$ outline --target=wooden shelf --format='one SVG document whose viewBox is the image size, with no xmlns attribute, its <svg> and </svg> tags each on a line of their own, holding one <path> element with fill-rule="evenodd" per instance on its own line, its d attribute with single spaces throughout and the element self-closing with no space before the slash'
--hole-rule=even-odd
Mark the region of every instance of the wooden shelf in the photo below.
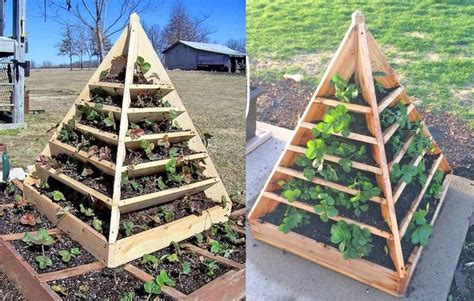
<svg viewBox="0 0 474 301">
<path fill-rule="evenodd" d="M 378 106 L 378 110 L 379 114 L 381 113 L 397 99 L 404 91 L 402 87 L 399 87 L 393 91 L 387 96 L 382 100 Z"/>
<path fill-rule="evenodd" d="M 75 102 L 76 106 L 85 106 L 87 105 L 93 108 L 98 111 L 106 113 L 110 112 L 114 113 L 114 116 L 119 120 L 122 110 L 120 107 L 108 105 L 104 105 L 100 104 L 99 106 L 96 106 L 96 103 L 91 101 L 83 100 L 78 100 Z"/>
<path fill-rule="evenodd" d="M 434 175 L 438 169 L 440 164 L 443 159 L 442 153 L 434 163 L 431 169 L 425 184 L 424 185 L 420 193 L 414 201 L 413 201 L 409 211 L 400 224 L 399 230 L 401 238 L 402 237 L 404 236 L 413 217 L 413 216 L 422 200 L 425 194 L 425 193 L 429 186 L 434 176 Z"/>
<path fill-rule="evenodd" d="M 373 166 L 361 163 L 354 161 L 351 160 L 352 166 L 352 168 L 354 168 L 365 171 L 371 172 L 375 174 L 382 174 L 382 170 L 378 167 Z M 290 151 L 300 154 L 305 154 L 307 149 L 307 148 L 299 146 L 291 145 L 289 145 L 287 149 Z M 325 154 L 323 159 L 331 162 L 338 163 L 341 158 L 336 156 L 330 155 Z"/>
<path fill-rule="evenodd" d="M 100 160 L 98 155 L 88 156 L 87 152 L 81 150 L 79 151 L 74 147 L 68 144 L 61 142 L 58 140 L 53 138 L 53 139 L 49 141 L 50 145 L 51 152 L 53 156 L 59 154 L 66 154 L 84 163 L 89 163 L 93 165 L 98 169 L 107 174 L 113 176 L 115 173 L 115 163 L 108 161 L 104 160 Z"/>
<path fill-rule="evenodd" d="M 336 100 L 324 98 L 322 97 L 316 97 L 314 101 L 314 103 L 327 105 L 328 106 L 334 107 L 338 105 L 344 105 L 348 110 L 348 111 L 361 114 L 371 114 L 373 109 L 369 106 L 360 105 L 351 103 L 348 103 Z"/>
<path fill-rule="evenodd" d="M 165 116 L 169 116 L 170 111 L 175 111 L 179 115 L 185 112 L 182 108 L 168 107 L 164 108 L 160 107 L 158 108 L 129 108 L 127 111 L 129 122 L 136 123 L 144 119 L 151 121 L 155 121 L 162 120 Z"/>
<path fill-rule="evenodd" d="M 123 90 L 124 88 L 124 84 L 122 83 L 117 83 L 107 82 L 95 81 L 97 82 L 89 83 L 90 90 L 91 90 L 97 87 L 102 88 L 106 90 L 110 91 L 110 89 L 117 90 Z"/>
<path fill-rule="evenodd" d="M 360 191 L 353 189 L 349 188 L 346 186 L 328 181 L 318 177 L 314 177 L 312 181 L 308 181 L 306 177 L 303 174 L 303 173 L 290 168 L 284 167 L 276 167 L 275 171 L 292 177 L 301 179 L 315 184 L 325 186 L 349 194 L 353 195 L 357 195 Z M 376 203 L 386 204 L 386 200 L 381 197 L 372 197 L 370 200 Z"/>
<path fill-rule="evenodd" d="M 376 145 L 377 141 L 375 137 L 360 134 L 354 133 L 351 132 L 348 137 L 341 136 L 343 135 L 339 133 L 333 133 L 332 135 L 338 136 L 339 137 L 343 137 L 348 139 L 371 144 Z M 317 124 L 306 122 L 302 122 L 300 126 L 304 129 L 309 130 L 313 129 L 316 125 Z"/>
<path fill-rule="evenodd" d="M 36 168 L 38 172 L 43 172 L 64 184 L 78 191 L 85 195 L 89 195 L 102 202 L 108 207 L 110 208 L 112 204 L 111 198 L 97 191 L 66 175 L 52 168 L 48 169 L 44 168 L 38 164 L 36 164 Z"/>
<path fill-rule="evenodd" d="M 342 220 L 348 223 L 357 225 L 362 228 L 366 228 L 373 234 L 386 239 L 393 239 L 392 234 L 386 231 L 379 229 L 378 228 L 346 217 L 340 216 L 333 217 L 328 218 L 336 222 Z M 272 192 L 263 192 L 262 196 L 286 205 L 301 209 L 313 214 L 318 214 L 314 210 L 314 206 L 302 202 L 296 201 L 290 202 L 278 195 Z"/>
<path fill-rule="evenodd" d="M 125 144 L 127 148 L 136 149 L 140 147 L 140 140 L 146 140 L 150 142 L 156 142 L 161 139 L 163 139 L 166 135 L 171 143 L 177 143 L 187 141 L 197 135 L 192 131 L 184 131 L 182 132 L 177 132 L 165 133 L 145 135 L 142 136 L 137 139 L 133 139 L 129 136 L 125 137 Z"/>
<path fill-rule="evenodd" d="M 210 178 L 197 182 L 183 185 L 179 187 L 174 188 L 170 188 L 160 191 L 127 199 L 123 199 L 119 201 L 119 208 L 121 213 L 126 213 L 132 211 L 134 211 L 164 203 L 177 199 L 181 198 L 188 194 L 195 194 L 203 191 L 214 185 L 219 182 L 219 178 Z"/>
<path fill-rule="evenodd" d="M 158 173 L 166 170 L 166 164 L 172 159 L 165 159 L 143 163 L 135 164 L 132 169 L 130 166 L 125 166 L 122 168 L 122 172 L 127 172 L 128 170 L 130 176 L 135 177 L 139 177 Z M 199 154 L 194 154 L 186 156 L 181 157 L 179 161 L 184 162 L 198 160 L 203 159 L 208 157 L 207 153 L 197 153 Z"/>
<path fill-rule="evenodd" d="M 76 124 L 76 129 L 81 132 L 85 134 L 90 134 L 96 138 L 104 142 L 116 145 L 118 144 L 118 135 L 114 134 L 91 127 L 83 124 L 77 123 Z"/>
</svg>

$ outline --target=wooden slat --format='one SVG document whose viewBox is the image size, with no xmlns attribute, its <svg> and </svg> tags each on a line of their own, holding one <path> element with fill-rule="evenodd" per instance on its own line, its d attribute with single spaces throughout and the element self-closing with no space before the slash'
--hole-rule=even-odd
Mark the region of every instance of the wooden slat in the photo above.
<svg viewBox="0 0 474 301">
<path fill-rule="evenodd" d="M 328 181 L 317 177 L 315 177 L 311 182 L 315 184 L 324 186 L 343 192 L 353 195 L 357 195 L 360 191 L 353 189 L 349 188 L 346 186 Z M 293 177 L 308 181 L 306 177 L 302 174 L 304 173 L 285 167 L 277 167 L 276 172 L 282 173 Z M 370 200 L 377 203 L 384 203 L 387 201 L 383 198 L 379 197 L 372 197 Z"/>
<path fill-rule="evenodd" d="M 408 184 L 401 179 L 397 185 L 394 190 L 393 198 L 395 203 L 397 202 L 404 189 L 407 185 Z M 408 165 L 417 166 L 419 163 L 423 158 L 426 153 L 426 151 L 424 151 L 424 152 L 412 160 Z"/>
<path fill-rule="evenodd" d="M 152 281 L 156 278 L 144 271 L 130 264 L 126 264 L 124 267 L 125 270 L 131 274 L 136 278 L 144 282 Z M 162 292 L 171 297 L 177 300 L 184 300 L 182 299 L 186 297 L 186 295 L 171 287 L 165 286 L 162 287 Z"/>
<path fill-rule="evenodd" d="M 114 134 L 97 129 L 83 124 L 77 123 L 76 124 L 76 129 L 81 132 L 85 134 L 90 134 L 100 140 L 110 144 L 117 145 L 118 143 L 118 135 Z"/>
<path fill-rule="evenodd" d="M 129 175 L 133 177 L 139 177 L 158 173 L 166 170 L 166 164 L 172 159 L 166 159 L 162 160 L 154 161 L 149 162 L 141 163 L 131 166 L 122 166 L 122 172 L 129 171 Z M 180 158 L 180 162 L 185 162 L 203 159 L 208 157 L 208 153 L 200 153 L 196 154 L 190 155 Z"/>
<path fill-rule="evenodd" d="M 242 208 L 238 210 L 232 211 L 231 215 L 230 213 L 230 218 L 232 219 L 236 219 L 246 214 L 246 208 L 244 208 L 246 207 Z"/>
<path fill-rule="evenodd" d="M 215 178 L 208 179 L 174 188 L 170 188 L 162 191 L 121 200 L 119 203 L 120 212 L 124 213 L 141 209 L 156 205 L 165 203 L 183 197 L 188 194 L 195 194 L 205 190 L 219 182 L 219 179 Z"/>
<path fill-rule="evenodd" d="M 110 112 L 114 113 L 116 116 L 120 116 L 122 109 L 119 107 L 111 105 L 99 104 L 99 106 L 95 106 L 97 105 L 95 102 L 87 100 L 81 99 L 75 101 L 76 106 L 84 106 L 88 105 L 89 107 L 93 108 L 98 111 L 107 113 Z"/>
<path fill-rule="evenodd" d="M 67 269 L 53 272 L 45 273 L 38 275 L 39 280 L 42 282 L 46 282 L 79 276 L 80 275 L 99 270 L 105 267 L 103 263 L 99 262 L 90 263 Z"/>
<path fill-rule="evenodd" d="M 425 193 L 429 186 L 433 178 L 436 171 L 437 171 L 440 164 L 443 159 L 442 153 L 434 163 L 431 169 L 425 184 L 424 185 L 421 191 L 414 201 L 413 201 L 409 211 L 401 222 L 400 225 L 400 236 L 403 237 L 406 232 L 415 212 L 418 208 L 425 194 Z"/>
<path fill-rule="evenodd" d="M 50 145 L 51 153 L 54 156 L 61 154 L 66 154 L 84 163 L 89 163 L 93 165 L 98 169 L 107 174 L 113 176 L 115 171 L 115 163 L 105 160 L 100 160 L 98 155 L 88 156 L 87 152 L 80 150 L 79 151 L 74 147 L 68 144 L 62 142 L 56 139 L 54 139 L 49 141 Z"/>
<path fill-rule="evenodd" d="M 214 254 L 208 251 L 198 247 L 191 244 L 186 243 L 180 246 L 189 250 L 209 258 L 212 259 L 216 260 L 218 262 L 233 268 L 238 269 L 244 269 L 246 264 L 242 264 L 221 256 L 217 255 Z"/>
<path fill-rule="evenodd" d="M 210 282 L 196 291 L 190 294 L 185 300 L 201 301 L 216 300 L 241 300 L 245 299 L 245 270 L 241 270 L 239 271 L 230 271 Z"/>
<path fill-rule="evenodd" d="M 344 139 L 345 138 L 362 142 L 372 144 L 377 144 L 376 138 L 369 136 L 355 133 L 351 132 L 348 137 L 344 137 Z M 302 122 L 300 126 L 303 130 L 304 129 L 310 130 L 314 128 L 316 124 L 307 122 Z M 333 133 L 332 135 L 338 136 L 339 137 L 343 137 L 341 133 Z"/>
<path fill-rule="evenodd" d="M 383 133 L 383 140 L 384 144 L 386 144 L 397 130 L 398 130 L 400 126 L 398 123 L 394 123 L 386 129 Z M 413 111 L 414 107 L 413 103 L 407 106 L 407 114 L 409 114 Z"/>
<path fill-rule="evenodd" d="M 123 83 L 119 83 L 105 82 L 98 81 L 90 83 L 89 84 L 90 90 L 97 87 L 106 89 L 107 90 L 106 88 L 113 89 L 122 90 L 124 89 L 124 85 Z M 99 70 L 98 68 L 97 70 Z"/>
<path fill-rule="evenodd" d="M 342 216 L 336 216 L 328 218 L 337 222 L 341 220 L 351 224 L 354 224 L 362 228 L 366 228 L 373 234 L 381 237 L 387 239 L 391 239 L 393 238 L 392 234 L 386 231 L 379 229 L 376 227 Z M 302 202 L 296 201 L 290 202 L 278 195 L 272 192 L 265 192 L 262 196 L 268 198 L 293 207 L 301 209 L 313 214 L 316 214 L 314 210 L 314 206 Z"/>
<path fill-rule="evenodd" d="M 50 176 L 64 184 L 80 192 L 85 195 L 90 195 L 99 200 L 103 202 L 106 206 L 110 207 L 112 203 L 112 199 L 97 191 L 66 175 L 52 168 L 46 169 L 37 164 L 36 167 L 37 170 L 47 173 Z"/>
<path fill-rule="evenodd" d="M 368 106 L 361 105 L 350 103 L 343 102 L 336 100 L 320 97 L 315 97 L 314 102 L 319 104 L 320 103 L 324 104 L 328 106 L 334 107 L 338 105 L 342 105 L 344 106 L 351 112 L 363 114 L 369 114 L 372 112 L 370 107 Z"/>
<path fill-rule="evenodd" d="M 192 131 L 185 131 L 181 132 L 164 133 L 156 134 L 144 135 L 137 139 L 133 139 L 129 136 L 125 137 L 125 144 L 127 148 L 136 149 L 140 147 L 140 140 L 146 140 L 151 142 L 155 142 L 161 139 L 163 139 L 166 135 L 171 143 L 177 143 L 187 141 L 192 138 L 196 136 L 196 133 Z"/>
<path fill-rule="evenodd" d="M 398 87 L 398 88 L 394 90 L 388 95 L 384 98 L 378 106 L 378 110 L 379 114 L 381 113 L 389 106 L 402 94 L 403 90 L 403 88 L 402 87 Z"/>
<path fill-rule="evenodd" d="M 23 233 L 14 233 L 10 234 L 0 235 L 0 239 L 7 241 L 19 240 L 23 238 L 25 234 L 25 232 L 21 232 Z M 53 235 L 61 233 L 61 230 L 57 229 L 58 228 L 53 228 L 46 231 L 51 235 Z M 32 231 L 31 234 L 35 235 L 39 232 L 37 231 Z"/>
<path fill-rule="evenodd" d="M 144 119 L 151 121 L 157 121 L 161 120 L 166 116 L 168 116 L 171 111 L 175 111 L 178 116 L 184 112 L 184 110 L 180 108 L 170 107 L 166 107 L 162 108 L 158 107 L 156 108 L 130 108 L 127 110 L 128 118 L 130 122 L 136 123 Z"/>
<path fill-rule="evenodd" d="M 381 168 L 373 166 L 361 163 L 354 161 L 351 160 L 352 167 L 361 170 L 371 172 L 377 174 L 382 174 Z M 305 154 L 307 149 L 307 148 L 299 146 L 291 145 L 289 145 L 287 149 L 289 151 L 295 152 L 301 154 Z M 341 158 L 336 156 L 325 154 L 323 159 L 331 162 L 338 163 Z"/>
</svg>

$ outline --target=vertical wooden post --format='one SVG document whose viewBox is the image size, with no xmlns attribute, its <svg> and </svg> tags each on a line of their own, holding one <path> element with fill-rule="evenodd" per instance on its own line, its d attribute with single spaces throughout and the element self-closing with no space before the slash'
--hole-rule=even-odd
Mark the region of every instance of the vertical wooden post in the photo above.
<svg viewBox="0 0 474 301">
<path fill-rule="evenodd" d="M 381 209 L 383 217 L 388 222 L 394 239 L 387 239 L 390 255 L 401 278 L 405 278 L 406 274 L 401 245 L 400 238 L 394 205 L 389 172 L 387 164 L 386 156 L 376 97 L 371 65 L 367 41 L 367 34 L 364 17 L 358 10 L 352 14 L 352 25 L 356 27 L 356 37 L 355 41 L 356 45 L 356 78 L 362 90 L 363 97 L 368 103 L 372 109 L 372 113 L 366 115 L 368 129 L 377 140 L 377 145 L 372 145 L 371 147 L 374 159 L 382 170 L 382 175 L 376 175 L 377 182 L 384 194 L 387 201 L 387 204 L 381 204 Z"/>
<path fill-rule="evenodd" d="M 14 105 L 13 110 L 13 116 L 12 120 L 14 124 L 20 124 L 24 122 L 24 68 L 18 65 L 25 62 L 25 42 L 24 44 L 25 37 L 22 35 L 24 31 L 24 22 L 26 13 L 25 0 L 15 0 L 13 3 L 14 20 L 13 25 L 13 36 L 16 41 L 14 57 L 16 61 L 13 81 L 14 85 L 13 94 Z"/>
</svg>

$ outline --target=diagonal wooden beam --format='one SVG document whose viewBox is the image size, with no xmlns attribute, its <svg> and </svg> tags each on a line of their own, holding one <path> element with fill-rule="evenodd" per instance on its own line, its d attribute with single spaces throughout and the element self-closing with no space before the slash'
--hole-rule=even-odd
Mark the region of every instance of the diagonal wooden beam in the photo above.
<svg viewBox="0 0 474 301">
<path fill-rule="evenodd" d="M 356 47 L 356 80 L 359 84 L 362 90 L 362 94 L 365 100 L 372 109 L 372 114 L 366 116 L 368 129 L 377 140 L 377 144 L 371 146 L 372 152 L 375 160 L 382 170 L 382 175 L 376 175 L 377 182 L 384 194 L 387 202 L 381 205 L 382 216 L 387 220 L 393 236 L 393 240 L 387 240 L 390 255 L 393 261 L 399 275 L 403 278 L 406 274 L 398 227 L 396 218 L 389 173 L 387 163 L 383 137 L 378 109 L 377 101 L 376 97 L 368 44 L 367 39 L 367 34 L 364 17 L 358 10 L 352 16 L 353 26 L 356 26 L 356 36 L 355 41 Z"/>
</svg>

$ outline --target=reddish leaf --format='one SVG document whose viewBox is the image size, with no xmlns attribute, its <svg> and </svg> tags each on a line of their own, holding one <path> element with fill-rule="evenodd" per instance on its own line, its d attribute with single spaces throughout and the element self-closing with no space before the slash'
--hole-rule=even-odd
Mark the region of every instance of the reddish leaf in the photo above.
<svg viewBox="0 0 474 301">
<path fill-rule="evenodd" d="M 99 152 L 98 146 L 94 145 L 89 148 L 87 153 L 88 157 L 91 157 L 95 155 Z"/>
<path fill-rule="evenodd" d="M 165 148 L 169 148 L 171 144 L 169 141 L 169 139 L 168 135 L 165 135 L 163 138 L 158 140 L 157 143 L 158 146 L 161 146 Z"/>
<path fill-rule="evenodd" d="M 32 226 L 36 225 L 36 217 L 32 214 L 26 214 L 21 217 L 20 222 L 23 225 L 28 225 Z"/>
<path fill-rule="evenodd" d="M 134 128 L 129 130 L 129 135 L 132 139 L 136 139 L 140 137 L 145 134 L 144 130 L 140 128 Z"/>
<path fill-rule="evenodd" d="M 106 147 L 101 147 L 99 151 L 99 160 L 103 160 L 110 161 L 112 160 L 112 156 L 111 149 L 109 147 L 105 146 Z"/>
</svg>

